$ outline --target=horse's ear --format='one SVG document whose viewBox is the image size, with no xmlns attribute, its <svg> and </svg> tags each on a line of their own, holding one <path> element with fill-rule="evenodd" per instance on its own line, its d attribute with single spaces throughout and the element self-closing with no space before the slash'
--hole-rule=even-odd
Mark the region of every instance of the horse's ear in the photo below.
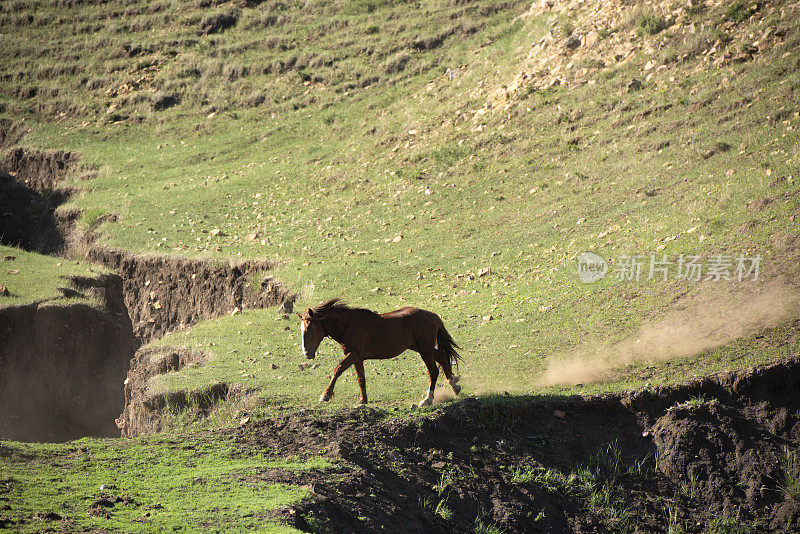
<svg viewBox="0 0 800 534">
<path fill-rule="evenodd" d="M 309 317 L 313 317 L 314 315 L 314 313 L 312 309 L 310 307 L 306 312 Z"/>
</svg>

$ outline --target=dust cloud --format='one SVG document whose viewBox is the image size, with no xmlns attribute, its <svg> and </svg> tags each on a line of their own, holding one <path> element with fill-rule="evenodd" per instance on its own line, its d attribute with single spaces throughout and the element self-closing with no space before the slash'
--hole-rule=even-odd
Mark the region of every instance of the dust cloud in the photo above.
<svg viewBox="0 0 800 534">
<path fill-rule="evenodd" d="M 665 317 L 657 322 L 645 325 L 631 338 L 612 344 L 595 343 L 574 353 L 552 358 L 548 362 L 546 371 L 540 381 L 541 385 L 565 385 L 603 381 L 611 376 L 615 369 L 634 363 L 648 363 L 696 355 L 700 352 L 725 345 L 735 340 L 779 324 L 800 315 L 800 292 L 794 287 L 782 281 L 774 281 L 760 286 L 723 293 L 723 288 L 699 301 L 686 304 L 681 308 L 668 312 Z"/>
</svg>

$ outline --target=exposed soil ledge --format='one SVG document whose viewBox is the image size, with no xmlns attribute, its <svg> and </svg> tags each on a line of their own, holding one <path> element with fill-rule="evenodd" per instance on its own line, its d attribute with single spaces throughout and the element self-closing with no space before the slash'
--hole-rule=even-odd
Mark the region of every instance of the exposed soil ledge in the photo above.
<svg viewBox="0 0 800 534">
<path fill-rule="evenodd" d="M 80 212 L 76 210 L 58 210 L 57 208 L 66 201 L 72 193 L 70 189 L 59 188 L 55 189 L 36 187 L 42 183 L 38 171 L 30 173 L 35 184 L 29 184 L 26 178 L 27 172 L 14 176 L 5 172 L 0 167 L 0 242 L 12 246 L 20 247 L 26 250 L 34 250 L 43 254 L 63 253 L 64 245 L 68 240 Z M 51 178 L 46 181 L 53 186 L 60 178 Z"/>
<path fill-rule="evenodd" d="M 171 348 L 143 348 L 138 351 L 132 360 L 125 384 L 125 405 L 123 413 L 116 422 L 124 437 L 133 437 L 158 432 L 163 428 L 162 419 L 167 410 L 178 411 L 190 406 L 202 412 L 213 406 L 218 400 L 226 397 L 229 391 L 228 384 L 217 382 L 205 388 L 186 392 L 152 392 L 149 388 L 149 380 L 156 375 L 178 371 L 187 366 L 197 364 L 205 360 L 208 356 L 202 352 Z"/>
<path fill-rule="evenodd" d="M 271 450 L 280 455 L 319 454 L 346 461 L 325 472 L 293 475 L 287 472 L 271 482 L 306 484 L 312 488 L 313 497 L 276 515 L 302 530 L 320 532 L 465 532 L 475 530 L 476 519 L 509 532 L 605 532 L 612 531 L 667 532 L 670 525 L 685 532 L 707 532 L 714 520 L 734 519 L 737 524 L 748 524 L 760 517 L 759 531 L 800 531 L 800 501 L 787 497 L 781 487 L 785 482 L 781 465 L 786 456 L 784 447 L 796 452 L 800 446 L 800 354 L 789 359 L 749 369 L 709 376 L 689 384 L 606 396 L 497 401 L 468 400 L 447 405 L 419 421 L 395 420 L 383 412 L 364 408 L 334 417 L 309 412 L 253 423 L 229 430 L 243 446 Z M 513 479 L 516 470 L 527 465 L 535 475 L 527 480 Z M 442 498 L 450 514 L 434 513 Z"/>
<path fill-rule="evenodd" d="M 70 168 L 80 160 L 78 153 L 52 150 L 39 150 L 17 147 L 8 151 L 3 160 L 2 165 L 6 172 L 15 177 L 17 181 L 36 191 L 41 192 L 52 190 L 63 180 Z"/>
<path fill-rule="evenodd" d="M 94 310 L 89 306 L 57 306 L 38 303 L 2 310 L 0 329 L 0 417 L 0 438 L 56 441 L 89 435 L 112 436 L 114 419 L 123 411 L 121 386 L 128 364 L 136 347 L 177 328 L 187 327 L 201 320 L 228 314 L 238 308 L 263 308 L 295 300 L 296 296 L 266 273 L 274 268 L 274 262 L 259 260 L 232 262 L 129 253 L 92 245 L 92 230 L 85 235 L 74 229 L 79 210 L 56 210 L 73 192 L 59 185 L 80 159 L 74 152 L 36 150 L 17 147 L 6 152 L 0 170 L 0 239 L 2 243 L 42 253 L 80 255 L 120 273 L 107 288 L 110 279 L 72 278 L 72 284 L 79 290 L 93 290 L 105 303 L 106 311 Z M 181 405 L 181 397 L 143 400 L 147 385 L 145 378 L 139 395 L 126 394 L 135 404 L 118 418 L 126 435 L 149 433 L 160 428 L 158 420 L 166 405 Z M 54 331 L 69 330 L 69 339 L 83 339 L 64 349 L 60 343 L 66 334 L 49 337 L 48 327 Z M 137 376 L 158 373 L 138 358 L 132 372 Z M 212 401 L 228 390 L 219 386 L 203 394 Z M 93 393 L 83 395 L 78 391 L 85 384 Z M 17 137 L 5 136 L 2 144 Z M 57 420 L 47 414 L 60 414 Z"/>
<path fill-rule="evenodd" d="M 132 321 L 135 335 L 144 343 L 159 337 L 172 330 L 189 326 L 201 319 L 207 319 L 229 314 L 236 308 L 263 308 L 278 305 L 287 300 L 294 301 L 296 297 L 266 272 L 274 268 L 274 263 L 268 261 L 250 260 L 233 263 L 156 255 L 136 254 L 97 247 L 92 247 L 86 256 L 88 260 L 102 264 L 118 272 L 124 281 L 125 302 Z"/>
<path fill-rule="evenodd" d="M 82 291 L 90 291 L 103 302 L 102 310 L 87 304 L 60 304 L 56 302 L 37 302 L 25 305 L 0 308 L 0 439 L 27 441 L 64 441 L 90 435 L 111 437 L 119 434 L 113 421 L 123 408 L 122 384 L 136 345 L 127 313 L 122 303 L 122 280 L 116 275 L 106 275 L 93 279 L 82 277 L 73 281 L 73 286 Z"/>
</svg>

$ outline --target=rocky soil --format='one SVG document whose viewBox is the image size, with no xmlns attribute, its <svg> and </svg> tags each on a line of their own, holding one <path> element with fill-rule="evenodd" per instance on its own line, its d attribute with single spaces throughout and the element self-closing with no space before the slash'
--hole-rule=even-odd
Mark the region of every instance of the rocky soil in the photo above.
<svg viewBox="0 0 800 534">
<path fill-rule="evenodd" d="M 312 489 L 312 498 L 277 515 L 302 530 L 330 532 L 462 532 L 475 530 L 477 525 L 493 525 L 507 532 L 670 532 L 704 532 L 711 528 L 748 528 L 737 532 L 797 531 L 800 527 L 800 501 L 787 495 L 786 460 L 795 458 L 800 444 L 800 355 L 759 367 L 707 377 L 686 385 L 655 388 L 608 396 L 496 401 L 469 400 L 448 405 L 414 421 L 397 420 L 381 410 L 359 409 L 342 416 L 322 417 L 313 412 L 247 424 L 233 431 L 242 447 L 254 447 L 281 455 L 323 454 L 335 460 L 335 469 L 296 476 L 289 473 L 265 474 L 263 479 L 303 484 Z"/>
</svg>

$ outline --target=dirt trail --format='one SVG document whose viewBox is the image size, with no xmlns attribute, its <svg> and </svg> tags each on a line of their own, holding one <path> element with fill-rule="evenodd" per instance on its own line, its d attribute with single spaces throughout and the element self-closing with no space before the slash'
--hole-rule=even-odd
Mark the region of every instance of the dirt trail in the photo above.
<svg viewBox="0 0 800 534">
<path fill-rule="evenodd" d="M 782 490 L 785 447 L 796 452 L 800 443 L 800 355 L 759 367 L 709 376 L 688 384 L 595 397 L 539 398 L 494 403 L 470 399 L 440 408 L 430 416 L 414 421 L 392 419 L 386 412 L 362 409 L 332 418 L 310 412 L 246 425 L 234 431 L 241 446 L 271 450 L 280 455 L 324 454 L 336 461 L 334 468 L 321 473 L 264 475 L 264 480 L 305 484 L 312 488 L 313 496 L 294 508 L 283 511 L 277 516 L 304 530 L 328 532 L 463 532 L 475 530 L 476 520 L 497 526 L 508 532 L 601 532 L 625 529 L 649 532 L 666 532 L 670 523 L 686 532 L 703 532 L 714 521 L 737 517 L 742 524 L 760 519 L 759 531 L 797 531 L 800 527 L 800 502 L 787 498 Z M 529 481 L 519 478 L 525 472 L 533 475 Z"/>
</svg>

